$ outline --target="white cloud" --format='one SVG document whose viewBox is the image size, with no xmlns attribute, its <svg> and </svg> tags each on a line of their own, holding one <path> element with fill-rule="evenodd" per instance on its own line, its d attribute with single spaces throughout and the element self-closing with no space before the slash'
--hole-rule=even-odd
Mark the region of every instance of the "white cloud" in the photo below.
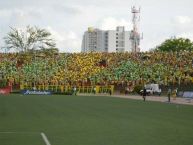
<svg viewBox="0 0 193 145">
<path fill-rule="evenodd" d="M 183 24 L 189 24 L 193 21 L 192 20 L 189 16 L 176 16 L 174 19 L 176 23 Z"/>
<path fill-rule="evenodd" d="M 52 35 L 52 39 L 53 37 L 56 41 L 57 47 L 59 48 L 60 52 L 80 52 L 81 50 L 80 45 L 81 47 L 81 40 L 77 35 L 75 32 L 71 31 L 61 31 L 59 32 L 53 29 L 52 27 L 48 26 L 47 29 Z"/>
<path fill-rule="evenodd" d="M 20 17 L 32 17 L 36 18 L 35 17 L 37 18 L 41 16 L 41 10 L 37 8 L 33 7 L 29 7 L 25 8 L 21 8 L 7 9 L 1 9 L 0 12 L 0 17 L 5 17 L 6 19 L 12 16 L 18 16 L 15 18 Z"/>
<path fill-rule="evenodd" d="M 115 30 L 117 26 L 125 26 L 126 30 L 131 30 L 132 26 L 131 23 L 130 23 L 124 19 L 123 18 L 119 19 L 117 19 L 113 17 L 106 17 L 108 18 L 104 18 L 101 23 L 100 25 L 101 29 L 106 30 Z"/>
<path fill-rule="evenodd" d="M 181 15 L 177 16 L 175 16 L 172 22 L 173 26 L 172 24 L 173 27 L 171 27 L 173 30 L 173 36 L 179 37 L 188 38 L 192 40 L 193 40 L 193 22 L 191 17 L 186 15 L 183 16 Z"/>
<path fill-rule="evenodd" d="M 177 35 L 177 37 L 188 38 L 193 41 L 193 32 L 191 33 L 192 32 L 188 32 L 186 33 L 182 33 Z"/>
<path fill-rule="evenodd" d="M 11 12 L 11 11 L 5 9 L 1 9 L 3 10 L 0 10 L 0 17 L 9 17 Z"/>
<path fill-rule="evenodd" d="M 58 11 L 60 13 L 74 15 L 81 14 L 83 11 L 82 7 L 77 5 L 72 6 L 68 5 L 60 4 L 56 4 L 53 6 L 53 10 L 56 11 Z"/>
<path fill-rule="evenodd" d="M 110 29 L 115 30 L 117 26 L 125 26 L 127 31 L 132 29 L 132 24 L 131 20 L 132 16 L 130 9 L 134 4 L 142 7 L 140 27 L 139 30 L 144 33 L 144 38 L 141 42 L 141 49 L 146 50 L 160 44 L 164 40 L 172 36 L 180 36 L 192 38 L 193 30 L 193 16 L 191 15 L 193 12 L 192 6 L 193 2 L 192 0 L 182 0 L 184 1 L 169 0 L 156 1 L 150 0 L 145 1 L 139 0 L 123 0 L 119 1 L 115 0 L 99 0 L 95 1 L 85 0 L 80 1 L 78 0 L 56 0 L 52 1 L 44 0 L 35 0 L 31 1 L 27 0 L 23 1 L 19 0 L 0 0 L 0 38 L 3 38 L 10 30 L 9 26 L 20 28 L 24 28 L 28 25 L 35 25 L 41 28 L 46 28 L 49 24 L 54 38 L 57 42 L 57 46 L 61 51 L 76 52 L 80 51 L 82 36 L 88 27 L 91 26 L 106 30 Z M 3 46 L 3 39 L 0 39 L 0 46 Z"/>
</svg>

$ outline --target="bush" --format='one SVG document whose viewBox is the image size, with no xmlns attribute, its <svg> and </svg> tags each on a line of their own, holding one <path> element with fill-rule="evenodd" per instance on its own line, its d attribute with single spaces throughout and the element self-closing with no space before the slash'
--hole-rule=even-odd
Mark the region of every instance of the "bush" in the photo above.
<svg viewBox="0 0 193 145">
<path fill-rule="evenodd" d="M 140 90 L 144 89 L 143 88 L 143 86 L 141 85 L 136 85 L 134 88 L 133 92 L 140 94 Z"/>
<path fill-rule="evenodd" d="M 7 82 L 4 78 L 3 80 L 0 80 L 0 88 L 3 88 L 7 86 Z"/>
</svg>

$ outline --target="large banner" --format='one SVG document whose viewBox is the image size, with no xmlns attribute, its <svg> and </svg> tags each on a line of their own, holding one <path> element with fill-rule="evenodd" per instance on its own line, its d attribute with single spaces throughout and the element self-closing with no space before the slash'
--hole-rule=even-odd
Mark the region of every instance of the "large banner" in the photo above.
<svg viewBox="0 0 193 145">
<path fill-rule="evenodd" d="M 11 90 L 11 87 L 9 85 L 8 87 L 2 88 L 0 88 L 0 94 L 10 94 Z"/>
<path fill-rule="evenodd" d="M 22 90 L 21 93 L 25 95 L 50 95 L 53 93 L 50 91 L 46 91 L 32 90 Z"/>
</svg>

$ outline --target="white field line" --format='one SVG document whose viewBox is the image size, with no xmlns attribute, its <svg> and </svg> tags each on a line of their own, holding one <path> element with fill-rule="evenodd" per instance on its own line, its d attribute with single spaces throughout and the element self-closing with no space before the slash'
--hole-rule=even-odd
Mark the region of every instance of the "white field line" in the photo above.
<svg viewBox="0 0 193 145">
<path fill-rule="evenodd" d="M 48 139 L 44 133 L 42 131 L 41 135 L 46 145 L 51 145 Z"/>
<path fill-rule="evenodd" d="M 0 132 L 0 134 L 38 134 L 36 133 L 40 134 L 37 132 Z M 41 135 L 46 145 L 51 145 L 48 139 L 44 133 L 43 132 L 39 135 Z"/>
</svg>

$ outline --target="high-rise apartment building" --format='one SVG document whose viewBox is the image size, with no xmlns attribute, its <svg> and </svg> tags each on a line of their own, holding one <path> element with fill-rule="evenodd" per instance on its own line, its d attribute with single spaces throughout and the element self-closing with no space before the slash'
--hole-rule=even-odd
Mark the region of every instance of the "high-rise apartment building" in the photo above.
<svg viewBox="0 0 193 145">
<path fill-rule="evenodd" d="M 83 37 L 82 44 L 82 52 L 93 52 L 91 51 L 100 52 L 126 52 L 126 51 L 130 52 L 131 50 L 131 48 L 130 31 L 125 31 L 125 28 L 122 26 L 120 26 L 115 29 L 117 30 L 106 30 L 106 31 L 98 29 L 90 28 L 87 29 L 89 30 L 85 32 Z"/>
</svg>

